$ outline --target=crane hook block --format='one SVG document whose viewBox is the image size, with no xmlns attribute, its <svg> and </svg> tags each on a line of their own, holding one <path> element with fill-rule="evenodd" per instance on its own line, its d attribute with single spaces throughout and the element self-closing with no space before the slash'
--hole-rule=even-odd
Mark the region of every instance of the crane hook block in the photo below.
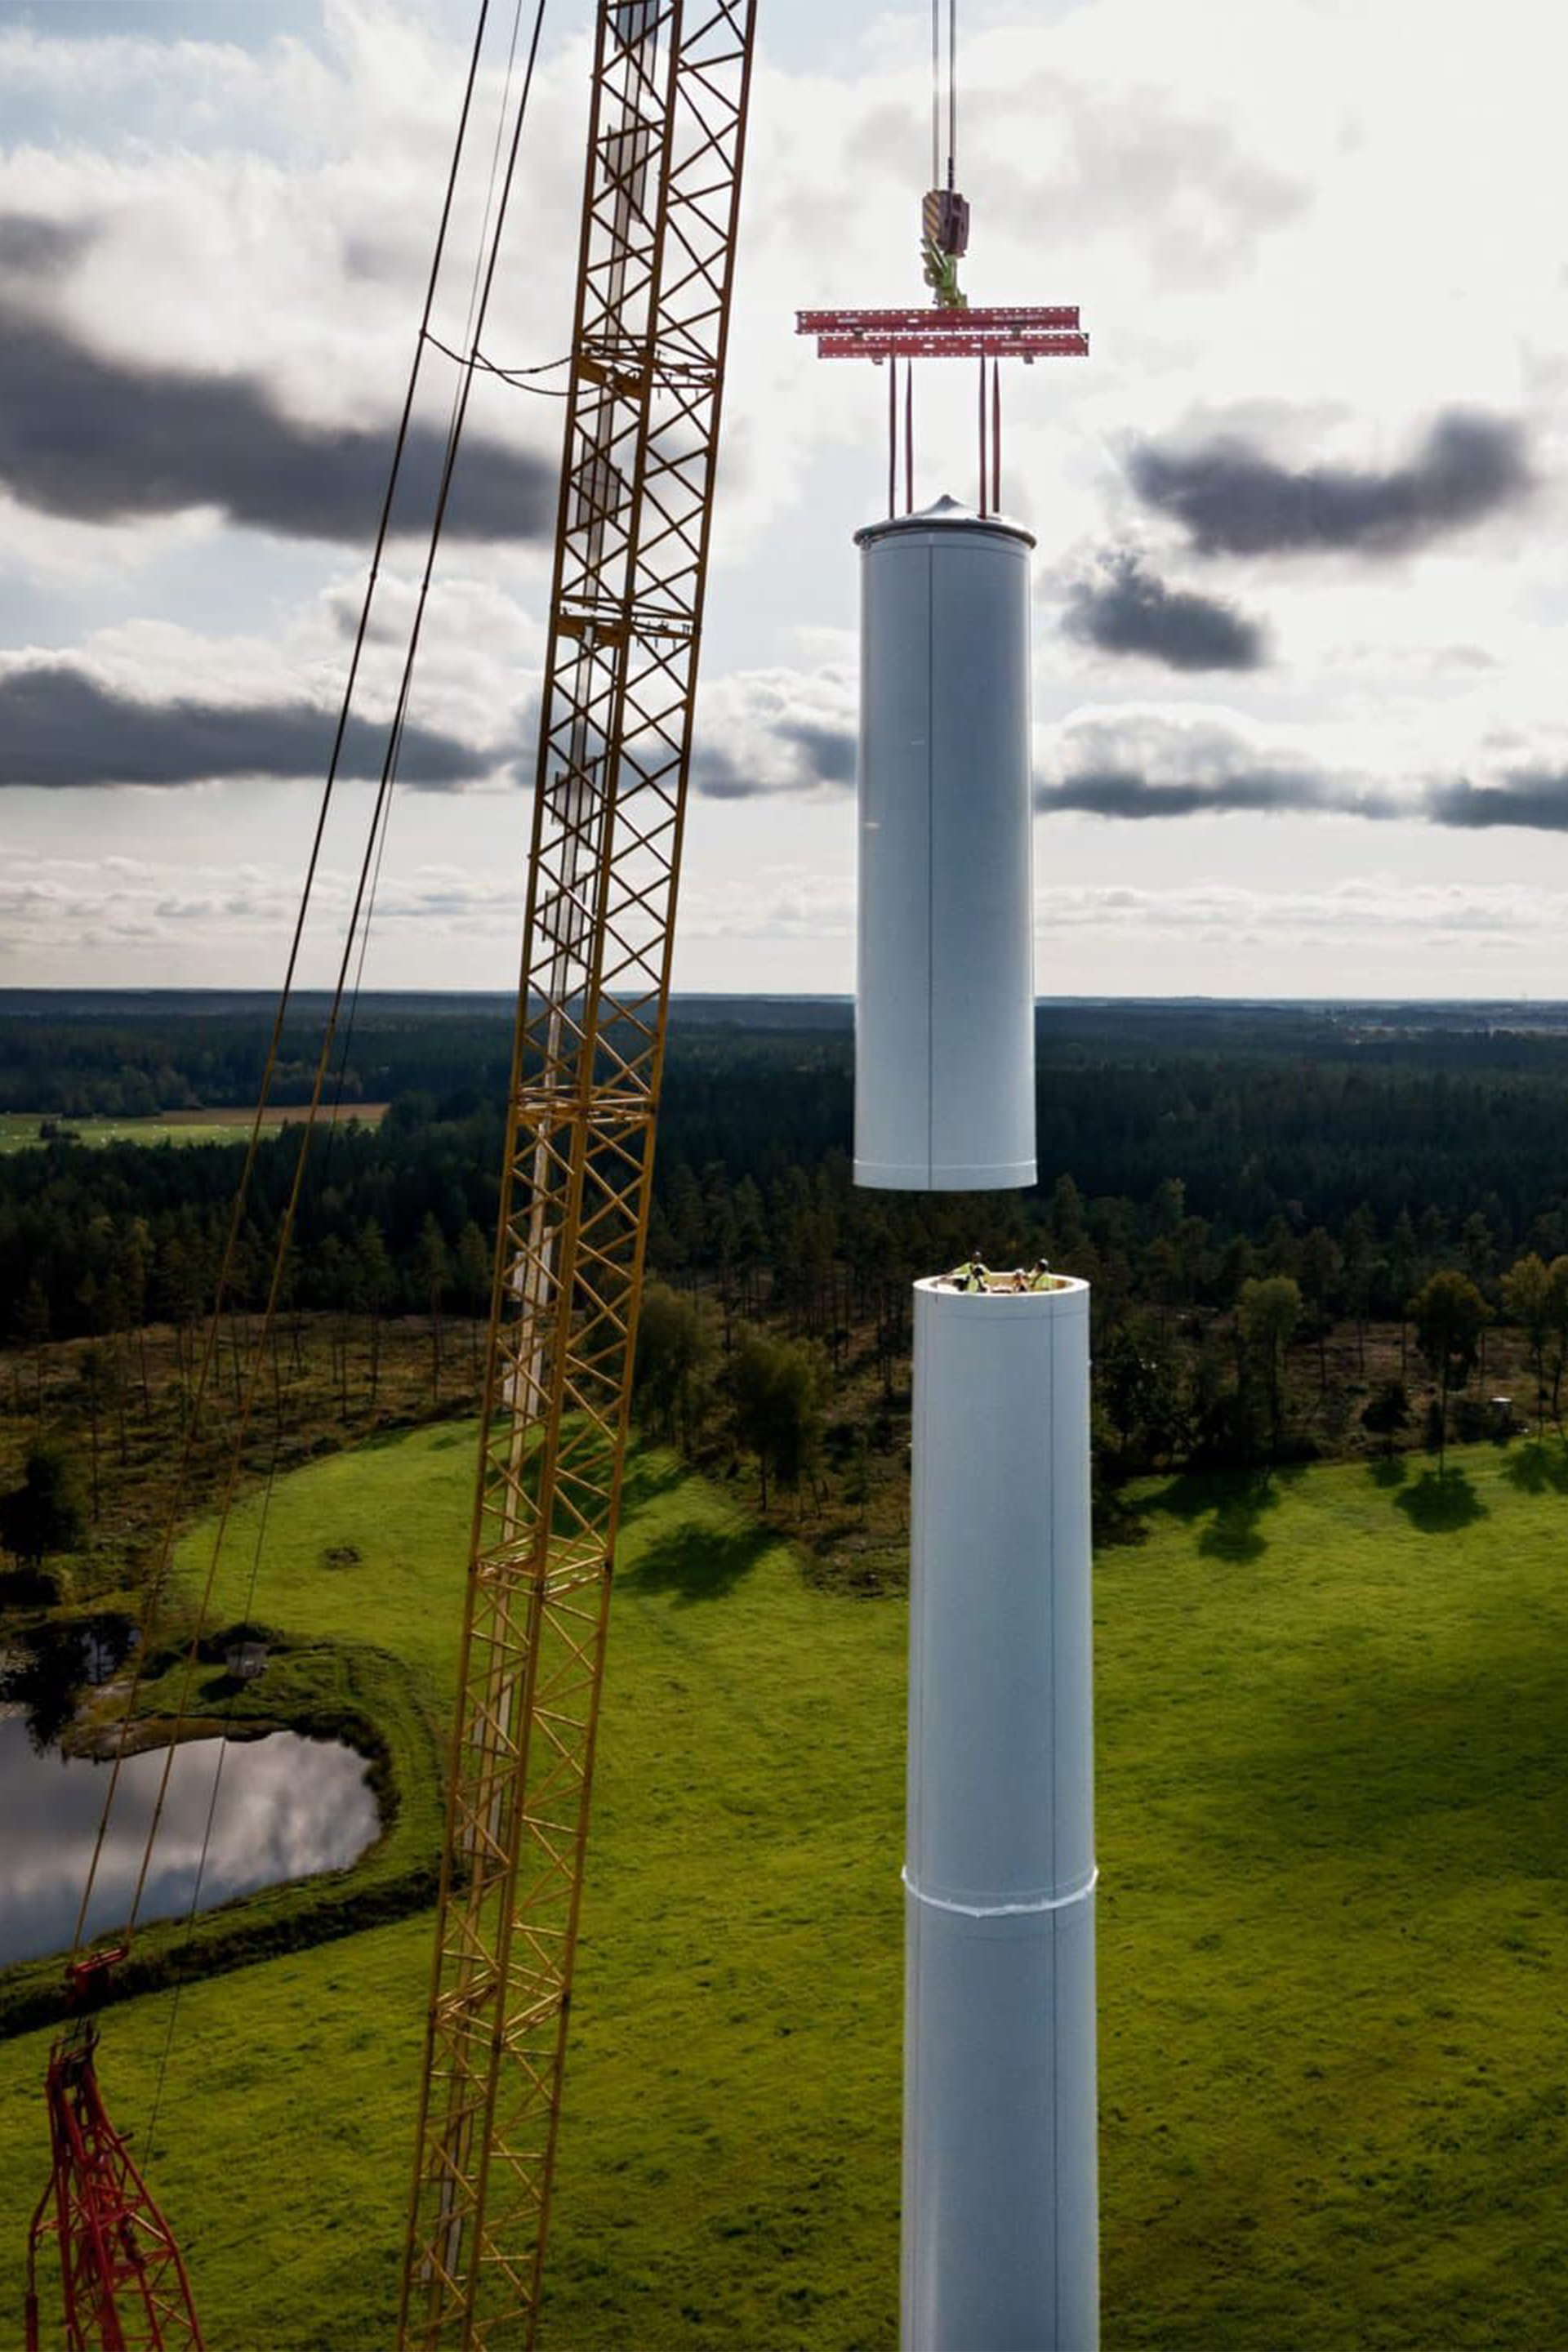
<svg viewBox="0 0 1568 2352">
<path fill-rule="evenodd" d="M 953 310 L 967 308 L 967 299 L 958 285 L 957 265 L 967 250 L 971 207 L 956 190 L 941 188 L 929 191 L 922 200 L 921 250 L 924 278 L 939 308 Z"/>
<path fill-rule="evenodd" d="M 922 236 L 926 243 L 935 246 L 940 252 L 956 260 L 967 253 L 971 212 L 967 200 L 954 189 L 940 188 L 928 192 L 922 201 Z"/>
</svg>

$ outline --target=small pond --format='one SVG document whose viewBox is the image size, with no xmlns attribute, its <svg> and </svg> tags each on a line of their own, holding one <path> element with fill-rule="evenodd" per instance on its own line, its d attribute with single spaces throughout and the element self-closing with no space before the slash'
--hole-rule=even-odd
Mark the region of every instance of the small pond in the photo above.
<svg viewBox="0 0 1568 2352">
<path fill-rule="evenodd" d="M 364 1758 L 344 1744 L 279 1731 L 257 1739 L 224 1743 L 215 1738 L 188 1742 L 177 1748 L 142 1910 L 144 1921 L 188 1910 L 220 1751 L 224 1766 L 200 1895 L 203 1910 L 243 1893 L 352 1864 L 378 1833 L 379 1812 Z M 38 1740 L 38 1722 L 20 1706 L 0 1706 L 0 1966 L 68 1948 L 110 1770 L 109 1763 L 68 1757 Z M 166 1751 L 155 1748 L 125 1760 L 87 1925 L 89 1936 L 122 1923 L 129 1908 Z"/>
</svg>

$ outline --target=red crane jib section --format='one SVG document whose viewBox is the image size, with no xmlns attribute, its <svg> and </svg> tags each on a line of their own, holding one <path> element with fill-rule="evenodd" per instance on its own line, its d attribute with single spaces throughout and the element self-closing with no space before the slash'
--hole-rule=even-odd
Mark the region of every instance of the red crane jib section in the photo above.
<svg viewBox="0 0 1568 2352">
<path fill-rule="evenodd" d="M 29 2242 L 26 2327 L 26 2352 L 44 2352 L 37 2260 L 50 2238 L 58 2242 L 65 2352 L 205 2352 L 179 2247 L 122 2139 L 106 2113 L 94 2068 L 98 2032 L 89 2017 L 80 2016 L 51 2053 L 47 2078 L 52 2175 L 34 2217 Z M 71 1974 L 78 2002 L 93 1999 L 117 1952 L 78 1964 Z"/>
<path fill-rule="evenodd" d="M 1012 307 L 996 308 L 805 310 L 797 312 L 797 333 L 818 338 L 818 357 L 881 360 L 891 358 L 1006 358 L 1088 357 L 1089 338 L 1080 330 L 1078 306 Z"/>
</svg>

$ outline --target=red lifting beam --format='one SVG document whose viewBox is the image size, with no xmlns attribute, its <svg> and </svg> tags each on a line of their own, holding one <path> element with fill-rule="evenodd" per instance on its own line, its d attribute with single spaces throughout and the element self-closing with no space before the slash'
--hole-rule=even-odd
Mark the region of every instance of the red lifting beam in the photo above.
<svg viewBox="0 0 1568 2352">
<path fill-rule="evenodd" d="M 818 357 L 889 362 L 889 514 L 895 512 L 899 478 L 900 420 L 897 383 L 898 362 L 905 362 L 902 441 L 906 512 L 913 508 L 913 361 L 921 358 L 977 358 L 980 363 L 978 428 L 981 515 L 1001 510 L 1001 401 L 999 363 L 1002 359 L 1087 358 L 1089 338 L 1080 328 L 1078 306 L 973 308 L 961 304 L 918 309 L 807 310 L 797 312 L 797 333 L 816 336 Z"/>
<path fill-rule="evenodd" d="M 997 308 L 807 310 L 797 312 L 797 332 L 818 337 L 818 355 L 824 358 L 952 357 L 1087 357 L 1089 340 L 1080 330 L 1078 306 L 1026 307 L 1012 306 Z"/>
<path fill-rule="evenodd" d="M 1086 334 L 1042 334 L 1001 338 L 973 331 L 966 333 L 908 335 L 878 339 L 855 335 L 824 335 L 818 341 L 818 356 L 826 359 L 945 358 L 982 358 L 1019 357 L 1028 363 L 1037 358 L 1089 356 L 1089 340 Z"/>
</svg>

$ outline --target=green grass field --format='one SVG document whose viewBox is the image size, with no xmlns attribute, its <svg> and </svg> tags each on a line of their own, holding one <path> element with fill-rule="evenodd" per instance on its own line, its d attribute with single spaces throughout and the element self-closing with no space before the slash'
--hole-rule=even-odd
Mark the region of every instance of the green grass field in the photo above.
<svg viewBox="0 0 1568 2352">
<path fill-rule="evenodd" d="M 165 1113 L 150 1117 L 59 1118 L 58 1123 L 84 1145 L 98 1146 L 115 1143 L 165 1144 L 234 1143 L 247 1139 L 254 1116 L 252 1109 L 221 1109 Z M 0 1156 L 40 1147 L 40 1122 L 51 1114 L 0 1111 Z M 343 1107 L 339 1118 L 375 1126 L 385 1114 L 385 1104 L 360 1105 Z M 270 1131 L 305 1117 L 303 1106 L 273 1106 L 264 1115 L 264 1128 Z"/>
<path fill-rule="evenodd" d="M 1162 2352 L 1548 2352 L 1564 2340 L 1568 2086 L 1561 2020 L 1568 1962 L 1567 1467 L 1556 1449 L 1454 1454 L 1446 1488 L 1420 1465 L 1336 1466 L 1267 1480 L 1176 1480 L 1147 1498 L 1150 1540 L 1097 1564 L 1104 2344 Z M 718 1494 L 652 1454 L 637 1465 L 615 1624 L 545 2341 L 584 2352 L 892 2352 L 896 2300 L 903 1605 L 827 1595 Z M 187 1989 L 153 2170 L 190 2251 L 209 2338 L 225 2352 L 357 2352 L 389 2342 L 428 1939 L 427 1914 Z M 261 1614 L 305 1633 L 384 1647 L 435 1703 L 454 1660 L 471 1433 L 447 1426 L 300 1471 L 277 1492 Z M 41 2036 L 0 2045 L 0 2311 L 16 2311 L 23 2214 L 42 2177 Z M 122 2121 L 142 2126 L 169 2008 L 160 1995 L 109 2017 L 101 2072 Z"/>
</svg>

